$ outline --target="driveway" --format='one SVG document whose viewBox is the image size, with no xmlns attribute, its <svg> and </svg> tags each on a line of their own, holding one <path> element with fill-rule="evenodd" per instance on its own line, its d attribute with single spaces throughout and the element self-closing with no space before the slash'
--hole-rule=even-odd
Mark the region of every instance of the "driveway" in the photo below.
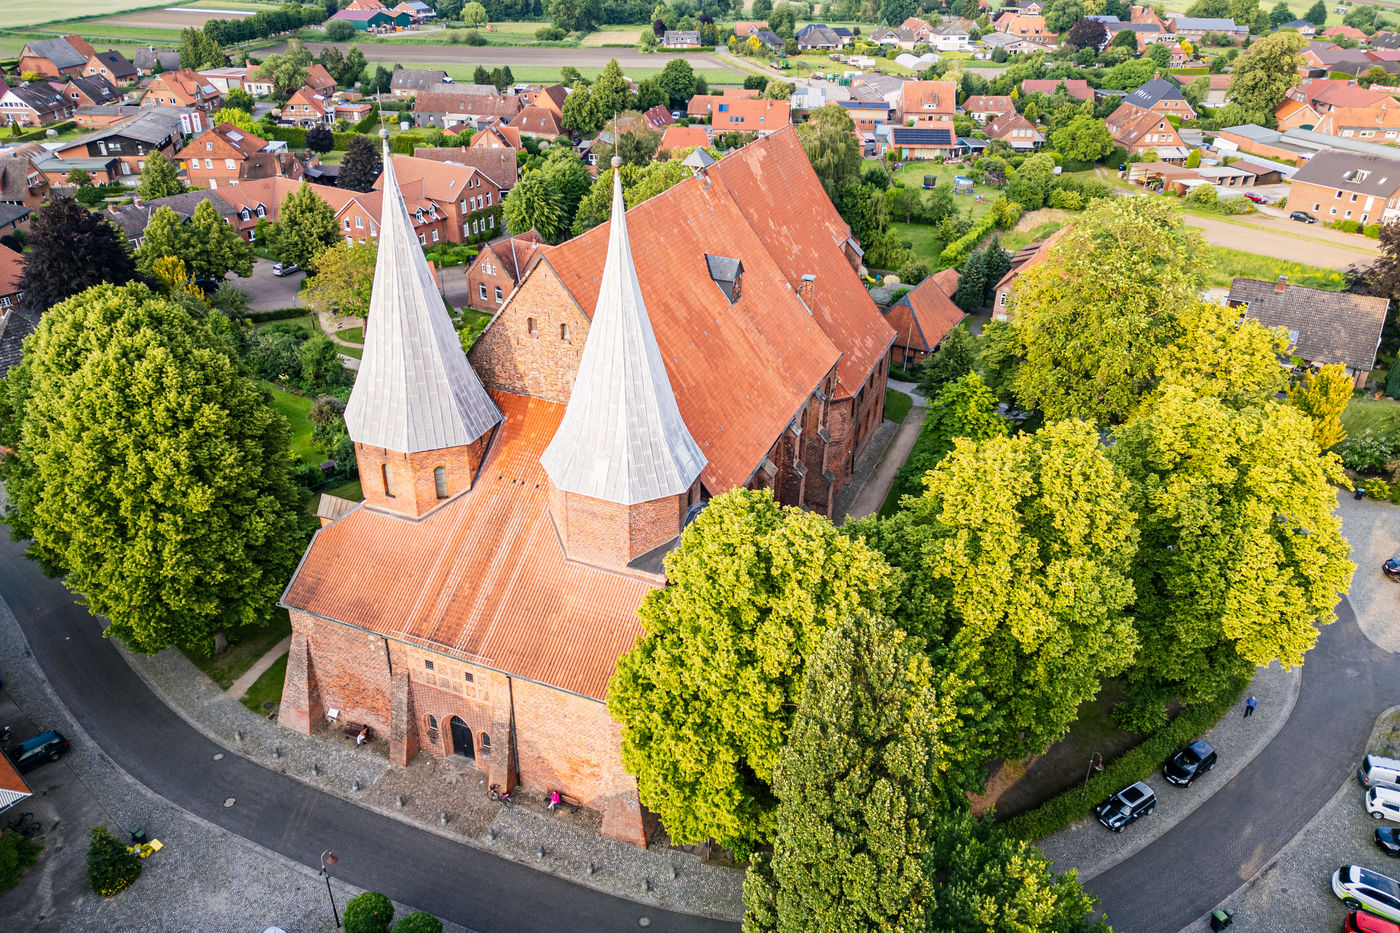
<svg viewBox="0 0 1400 933">
<path fill-rule="evenodd" d="M 1344 270 L 1353 265 L 1368 265 L 1377 256 L 1377 241 L 1315 225 L 1309 225 L 1261 214 L 1229 220 L 1203 217 L 1187 213 L 1182 215 L 1186 223 L 1202 230 L 1207 241 L 1214 245 L 1253 253 L 1302 264 Z"/>
<path fill-rule="evenodd" d="M 161 797 L 197 816 L 301 865 L 315 865 L 322 851 L 331 849 L 341 856 L 336 876 L 351 885 L 374 890 L 480 933 L 550 933 L 560 930 L 617 930 L 647 927 L 658 930 L 737 933 L 737 925 L 671 913 L 593 891 L 379 815 L 230 754 L 181 719 L 148 689 L 101 633 L 101 624 L 57 581 L 46 578 L 6 534 L 0 541 L 0 597 L 12 610 L 39 666 L 70 713 L 110 761 Z M 147 828 L 158 836 L 164 828 L 153 825 Z"/>
<path fill-rule="evenodd" d="M 258 258 L 254 264 L 252 277 L 248 279 L 230 279 L 229 282 L 249 295 L 249 311 L 262 312 L 300 306 L 298 291 L 306 273 L 299 272 L 285 277 L 278 277 L 273 274 L 273 261 Z"/>
</svg>

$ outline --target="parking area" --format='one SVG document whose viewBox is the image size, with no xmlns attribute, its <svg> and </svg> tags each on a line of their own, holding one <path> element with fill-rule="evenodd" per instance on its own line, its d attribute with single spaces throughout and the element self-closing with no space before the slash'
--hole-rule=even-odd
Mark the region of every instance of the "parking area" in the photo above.
<svg viewBox="0 0 1400 933">
<path fill-rule="evenodd" d="M 1352 559 L 1357 566 L 1348 594 L 1361 629 L 1372 642 L 1388 651 L 1400 652 L 1400 583 L 1385 577 L 1380 570 L 1381 563 L 1388 558 L 1400 556 L 1400 506 L 1369 500 L 1356 501 L 1350 493 L 1339 493 L 1339 512 L 1342 518 L 1344 534 L 1352 547 Z"/>
<path fill-rule="evenodd" d="M 299 272 L 282 278 L 273 274 L 273 261 L 258 258 L 254 264 L 252 277 L 248 279 L 230 278 L 229 283 L 249 294 L 249 311 L 260 312 L 300 306 L 299 289 L 306 274 Z"/>
</svg>

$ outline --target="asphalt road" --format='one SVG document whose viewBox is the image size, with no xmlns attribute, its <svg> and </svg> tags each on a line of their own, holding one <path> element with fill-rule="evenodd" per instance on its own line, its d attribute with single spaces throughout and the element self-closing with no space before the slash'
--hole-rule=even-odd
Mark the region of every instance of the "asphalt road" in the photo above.
<svg viewBox="0 0 1400 933">
<path fill-rule="evenodd" d="M 18 619 L 39 665 L 68 710 L 96 744 L 122 769 L 165 799 L 236 834 L 301 863 L 315 866 L 321 852 L 330 848 L 341 856 L 335 875 L 353 885 L 374 890 L 480 933 L 554 933 L 565 930 L 636 930 L 647 917 L 653 930 L 736 933 L 738 925 L 666 912 L 603 894 L 376 814 L 232 755 L 189 726 L 151 693 L 100 632 L 101 626 L 58 581 L 47 579 L 7 535 L 0 535 L 0 594 Z"/>
<path fill-rule="evenodd" d="M 1377 715 L 1394 704 L 1400 689 L 1400 666 L 1395 656 L 1371 643 L 1358 627 L 1350 604 L 1344 599 L 1338 609 L 1338 621 L 1323 629 L 1317 645 L 1307 654 L 1299 696 L 1291 716 L 1277 736 L 1244 770 L 1193 813 L 1151 845 L 1085 885 L 1098 897 L 1107 919 L 1118 933 L 1161 933 L 1180 929 L 1204 916 L 1267 863 L 1328 802 L 1343 779 L 1356 768 Z M 1157 793 L 1193 793 L 1156 781 Z"/>
</svg>

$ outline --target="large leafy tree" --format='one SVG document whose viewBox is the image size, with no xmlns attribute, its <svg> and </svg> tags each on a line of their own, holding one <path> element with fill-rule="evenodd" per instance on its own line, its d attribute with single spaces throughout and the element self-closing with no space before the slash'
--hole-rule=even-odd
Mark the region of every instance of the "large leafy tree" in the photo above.
<svg viewBox="0 0 1400 933">
<path fill-rule="evenodd" d="M 216 126 L 223 123 L 228 123 L 251 135 L 257 135 L 258 127 L 250 112 L 242 109 L 231 107 L 225 107 L 213 113 L 210 121 Z"/>
<path fill-rule="evenodd" d="M 217 40 L 202 30 L 194 27 L 187 27 L 181 31 L 179 38 L 178 51 L 181 68 L 198 69 L 221 67 L 227 64 L 227 56 Z"/>
<path fill-rule="evenodd" d="M 1304 63 L 1300 53 L 1308 44 L 1308 40 L 1295 32 L 1287 31 L 1272 34 L 1256 40 L 1247 53 L 1236 60 L 1233 70 L 1230 91 L 1233 101 L 1245 110 L 1272 113 L 1283 100 L 1287 90 L 1298 82 L 1298 68 Z"/>
<path fill-rule="evenodd" d="M 960 378 L 939 385 L 928 397 L 932 400 L 917 438 L 907 460 L 896 474 L 895 486 L 900 500 L 905 496 L 918 496 L 922 494 L 924 477 L 953 450 L 955 439 L 962 438 L 977 441 L 1006 436 L 1006 422 L 997 412 L 997 399 L 975 372 L 967 371 Z"/>
<path fill-rule="evenodd" d="M 1078 0 L 1048 0 L 1044 7 L 1043 12 L 1046 27 L 1049 31 L 1057 34 L 1069 30 L 1071 26 L 1083 19 L 1086 11 L 1083 3 Z"/>
<path fill-rule="evenodd" d="M 1199 232 L 1186 226 L 1172 205 L 1146 198 L 1115 198 L 1095 201 L 1051 249 L 1045 261 L 1021 274 L 1012 306 L 1025 350 L 1023 363 L 1018 367 L 1015 392 L 1024 407 L 1041 410 L 1049 420 L 1077 418 L 1100 422 L 1125 421 L 1153 383 L 1162 348 L 1175 338 L 1176 310 L 1198 298 L 1203 267 Z"/>
<path fill-rule="evenodd" d="M 1304 14 L 1302 18 L 1315 26 L 1321 27 L 1325 24 L 1327 16 L 1327 8 L 1324 0 L 1317 0 Z"/>
<path fill-rule="evenodd" d="M 1129 677 L 1134 703 L 1128 723 L 1142 729 L 1161 723 L 1169 697 L 1188 703 L 1207 702 L 1246 677 L 1251 669 L 1277 660 L 1287 666 L 1298 664 L 1317 638 L 1318 627 L 1334 620 L 1334 609 L 1354 569 L 1335 511 L 1335 485 L 1346 481 L 1335 455 L 1318 453 L 1312 422 L 1298 410 L 1273 400 L 1240 408 L 1212 397 L 1199 397 L 1183 387 L 1168 385 L 1138 418 L 1118 431 L 1109 455 L 1131 483 L 1130 506 L 1138 515 L 1140 545 L 1134 571 L 1139 657 Z"/>
<path fill-rule="evenodd" d="M 291 39 L 285 53 L 275 53 L 267 56 L 259 68 L 257 76 L 273 84 L 273 97 L 280 101 L 285 101 L 297 90 L 306 84 L 309 66 L 313 63 L 312 55 L 298 39 Z"/>
<path fill-rule="evenodd" d="M 562 105 L 560 120 L 562 127 L 578 133 L 594 133 L 602 127 L 603 119 L 589 87 L 581 82 L 576 82 Z"/>
<path fill-rule="evenodd" d="M 676 57 L 667 62 L 656 80 L 669 99 L 670 106 L 675 107 L 685 106 L 696 93 L 696 76 L 690 64 L 682 58 Z"/>
<path fill-rule="evenodd" d="M 177 167 L 160 151 L 156 150 L 147 156 L 145 165 L 141 172 L 141 180 L 138 190 L 142 199 L 149 201 L 186 192 L 186 185 L 179 179 Z"/>
<path fill-rule="evenodd" d="M 217 632 L 264 621 L 302 547 L 298 493 L 292 481 L 288 426 L 208 326 L 179 305 L 139 285 L 96 287 L 49 310 L 36 333 L 24 362 L 7 379 L 7 405 L 18 426 L 17 453 L 4 459 L 2 470 L 10 500 L 5 519 L 17 536 L 33 539 L 29 552 L 109 622 L 107 631 L 140 652 L 156 652 L 172 644 L 209 647 Z"/>
<path fill-rule="evenodd" d="M 947 385 L 962 378 L 973 370 L 978 354 L 978 343 L 968 327 L 959 324 L 948 333 L 924 367 L 919 382 L 919 390 L 927 397 L 934 397 Z"/>
<path fill-rule="evenodd" d="M 383 170 L 383 165 L 380 148 L 366 136 L 357 135 L 350 140 L 337 180 L 337 187 L 362 192 L 370 192 Z"/>
<path fill-rule="evenodd" d="M 1351 400 L 1354 387 L 1353 379 L 1347 375 L 1345 365 L 1337 362 L 1309 372 L 1297 383 L 1289 387 L 1287 395 L 1289 403 L 1307 415 L 1312 421 L 1315 440 L 1321 450 L 1327 451 L 1346 438 L 1346 432 L 1341 422 L 1341 416 Z"/>
<path fill-rule="evenodd" d="M 842 186 L 859 183 L 862 161 L 860 145 L 854 133 L 854 122 L 844 109 L 834 104 L 828 104 L 811 112 L 806 120 L 799 126 L 797 131 L 807 156 L 828 195 L 832 195 Z"/>
<path fill-rule="evenodd" d="M 1104 121 L 1080 114 L 1061 127 L 1051 132 L 1051 141 L 1057 151 L 1067 159 L 1087 163 L 1099 161 L 1113 149 L 1112 138 Z"/>
<path fill-rule="evenodd" d="M 825 517 L 776 504 L 768 491 L 735 490 L 715 498 L 685 532 L 680 546 L 665 559 L 669 585 L 648 595 L 638 611 L 646 634 L 620 661 L 609 688 L 608 709 L 622 728 L 622 759 L 628 771 L 637 776 L 641 798 L 678 842 L 713 840 L 744 855 L 773 838 L 776 827 L 773 774 L 800 696 L 808 658 L 836 624 L 861 608 L 881 614 L 892 610 L 898 577 L 878 554 L 860 542 L 843 536 Z"/>
<path fill-rule="evenodd" d="M 211 201 L 205 200 L 199 203 L 187 224 L 169 207 L 162 207 L 156 211 L 147 227 L 143 244 L 137 252 L 137 266 L 145 275 L 153 276 L 156 261 L 166 257 L 176 257 L 182 260 L 187 271 L 195 280 L 220 280 L 232 271 L 241 277 L 251 277 L 253 255 L 250 247 L 222 217 Z"/>
<path fill-rule="evenodd" d="M 28 235 L 24 269 L 19 286 L 26 309 L 35 316 L 63 300 L 94 285 L 103 283 L 126 284 L 137 274 L 125 237 L 103 214 L 90 212 L 71 198 L 52 199 L 37 212 Z"/>
<path fill-rule="evenodd" d="M 283 204 L 277 224 L 272 228 L 271 247 L 283 262 L 293 262 L 308 270 L 315 270 L 315 258 L 326 248 L 342 241 L 333 210 L 314 190 L 312 185 L 303 185 L 289 196 Z"/>
<path fill-rule="evenodd" d="M 1239 311 L 1212 301 L 1192 300 L 1178 310 L 1173 329 L 1175 339 L 1163 353 L 1157 372 L 1161 381 L 1182 385 L 1196 395 L 1230 400 L 1232 404 L 1259 402 L 1285 389 L 1287 377 L 1279 362 L 1290 346 L 1287 332 L 1279 328 L 1269 329 L 1253 319 L 1239 317 Z"/>
<path fill-rule="evenodd" d="M 800 705 L 776 771 L 777 837 L 772 857 L 758 858 L 746 877 L 744 930 L 748 933 L 821 933 L 832 930 L 880 930 L 892 933 L 922 933 L 934 913 L 935 878 L 928 848 L 943 797 L 942 748 L 954 713 L 933 691 L 931 665 L 921 643 L 888 620 L 858 611 L 837 625 L 810 659 Z"/>
<path fill-rule="evenodd" d="M 371 238 L 366 244 L 354 244 L 341 241 L 323 250 L 315 259 L 316 273 L 307 279 L 302 294 L 307 306 L 321 313 L 366 317 L 368 311 L 377 257 L 377 241 Z"/>
<path fill-rule="evenodd" d="M 526 173 L 509 193 L 503 203 L 503 214 L 508 230 L 518 235 L 533 229 L 548 243 L 559 243 L 568 231 L 563 223 L 564 209 L 561 196 L 541 170 Z"/>
<path fill-rule="evenodd" d="M 571 227 L 580 202 L 588 195 L 595 181 L 574 148 L 570 146 L 555 146 L 550 148 L 541 167 L 541 174 L 557 194 L 560 208 L 560 231 L 567 231 Z"/>
<path fill-rule="evenodd" d="M 924 479 L 925 493 L 890 518 L 858 523 L 849 533 L 863 534 L 907 575 L 900 620 L 911 630 L 927 632 L 936 664 L 962 690 L 955 696 L 966 719 L 961 728 L 959 759 L 970 766 L 995 756 L 1016 757 L 1040 752 L 1066 733 L 1082 703 L 1098 695 L 1102 679 L 1122 672 L 1133 660 L 1136 641 L 1128 610 L 1134 594 L 1130 575 L 1137 542 L 1126 484 L 1106 457 L 1094 428 L 1082 421 L 1051 423 L 1037 433 L 975 441 L 962 440 Z"/>
<path fill-rule="evenodd" d="M 668 160 L 643 166 L 625 165 L 621 167 L 625 204 L 629 209 L 683 181 L 692 175 L 679 161 Z M 612 200 L 613 168 L 600 172 L 588 193 L 579 203 L 575 211 L 572 232 L 576 236 L 609 220 Z"/>
<path fill-rule="evenodd" d="M 631 108 L 631 93 L 630 86 L 616 59 L 610 59 L 598 77 L 591 90 L 592 103 L 604 124 L 614 116 Z"/>
</svg>

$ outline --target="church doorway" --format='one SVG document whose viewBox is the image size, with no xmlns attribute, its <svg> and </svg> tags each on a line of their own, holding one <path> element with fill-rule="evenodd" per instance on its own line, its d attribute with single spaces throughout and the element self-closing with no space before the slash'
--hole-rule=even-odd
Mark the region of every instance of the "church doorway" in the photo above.
<svg viewBox="0 0 1400 933">
<path fill-rule="evenodd" d="M 450 729 L 454 753 L 471 759 L 475 757 L 471 730 L 459 717 L 453 716 L 450 721 Z"/>
</svg>

